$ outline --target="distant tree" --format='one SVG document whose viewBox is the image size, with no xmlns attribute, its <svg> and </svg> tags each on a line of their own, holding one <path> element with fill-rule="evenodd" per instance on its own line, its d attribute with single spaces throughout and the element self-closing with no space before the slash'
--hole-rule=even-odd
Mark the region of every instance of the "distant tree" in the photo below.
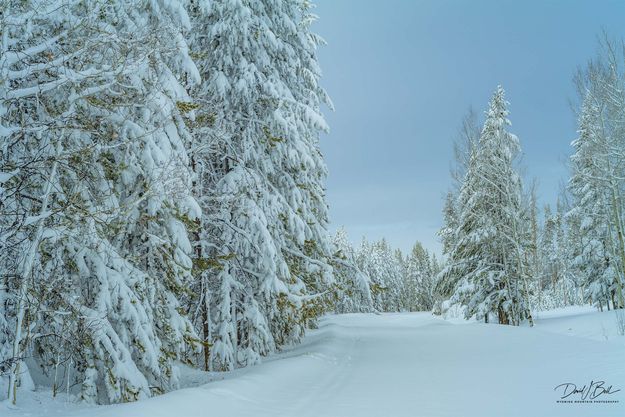
<svg viewBox="0 0 625 417">
<path fill-rule="evenodd" d="M 385 239 L 369 244 L 364 238 L 358 251 L 357 259 L 359 267 L 369 278 L 374 308 L 379 311 L 402 311 L 403 275 L 402 266 L 396 252 L 395 253 Z"/>
<path fill-rule="evenodd" d="M 333 238 L 333 243 L 335 248 L 335 252 L 332 258 L 332 263 L 336 285 L 334 306 L 337 313 L 365 312 L 369 312 L 373 310 L 373 302 L 371 292 L 369 277 L 358 267 L 357 260 L 357 254 L 349 241 L 347 233 L 344 228 L 339 228 Z"/>
<path fill-rule="evenodd" d="M 404 289 L 406 302 L 406 308 L 410 311 L 430 311 L 434 308 L 435 298 L 434 290 L 436 282 L 436 276 L 438 272 L 438 266 L 435 257 L 431 255 L 418 241 L 408 256 L 406 261 Z"/>
</svg>

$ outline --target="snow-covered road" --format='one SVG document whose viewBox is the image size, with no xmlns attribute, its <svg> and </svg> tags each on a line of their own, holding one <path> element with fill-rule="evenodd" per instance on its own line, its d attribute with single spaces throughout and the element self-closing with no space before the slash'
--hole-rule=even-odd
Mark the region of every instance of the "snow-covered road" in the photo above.
<svg viewBox="0 0 625 417">
<path fill-rule="evenodd" d="M 224 417 L 331 417 L 452 416 L 456 417 L 521 416 L 625 416 L 625 345 L 621 336 L 605 334 L 605 328 L 614 327 L 612 313 L 583 313 L 566 320 L 556 316 L 542 319 L 534 329 L 473 323 L 453 324 L 425 313 L 372 315 L 364 314 L 333 316 L 323 319 L 319 329 L 311 332 L 303 344 L 260 365 L 199 387 L 184 389 L 138 403 L 98 407 L 52 407 L 38 410 L 48 416 L 131 417 L 219 416 Z M 597 400 L 620 401 L 616 403 L 556 403 L 560 396 L 553 388 L 562 383 L 589 384 L 591 380 L 604 382 L 620 392 L 599 396 Z M 9 417 L 26 415 L 18 410 L 6 410 Z M 593 340 L 602 338 L 602 326 L 607 340 Z M 584 334 L 580 337 L 557 333 Z"/>
</svg>

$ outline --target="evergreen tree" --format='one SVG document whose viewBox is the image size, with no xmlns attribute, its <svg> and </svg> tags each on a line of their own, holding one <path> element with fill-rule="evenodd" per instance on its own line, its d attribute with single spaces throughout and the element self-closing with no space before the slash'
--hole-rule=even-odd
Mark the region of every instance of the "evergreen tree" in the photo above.
<svg viewBox="0 0 625 417">
<path fill-rule="evenodd" d="M 544 297 L 538 308 L 545 309 L 575 304 L 577 300 L 577 285 L 573 278 L 572 270 L 569 265 L 570 256 L 569 251 L 569 237 L 567 233 L 565 218 L 565 212 L 563 204 L 558 200 L 556 213 L 552 213 L 551 208 L 546 206 L 544 212 L 544 222 L 540 244 L 541 252 L 543 257 L 542 264 L 542 274 L 539 280 Z"/>
<path fill-rule="evenodd" d="M 369 277 L 374 309 L 378 311 L 400 311 L 404 308 L 402 303 L 404 287 L 403 269 L 399 259 L 385 239 L 370 244 L 363 238 L 358 255 L 358 262 L 359 268 Z"/>
<path fill-rule="evenodd" d="M 430 311 L 434 308 L 435 298 L 434 290 L 438 271 L 438 266 L 435 257 L 430 255 L 418 241 L 414 246 L 406 261 L 405 281 L 404 288 L 408 305 L 407 308 L 410 311 Z"/>
<path fill-rule="evenodd" d="M 496 313 L 500 323 L 517 325 L 529 316 L 526 285 L 527 271 L 524 252 L 527 246 L 521 223 L 523 218 L 522 189 L 521 180 L 513 165 L 520 149 L 518 139 L 506 130 L 508 113 L 503 89 L 499 87 L 492 98 L 476 151 L 472 155 L 459 197 L 459 225 L 456 232 L 456 242 L 450 254 L 449 264 L 442 273 L 444 277 L 450 274 L 461 277 L 451 301 L 466 306 L 466 317 L 476 316 L 488 320 L 489 313 Z"/>
<path fill-rule="evenodd" d="M 335 309 L 337 313 L 366 312 L 372 311 L 373 307 L 373 303 L 370 286 L 370 279 L 359 268 L 357 264 L 357 256 L 355 251 L 349 241 L 345 228 L 340 228 L 334 236 L 333 243 L 336 250 L 332 259 L 332 263 L 336 285 L 336 293 Z"/>
<path fill-rule="evenodd" d="M 183 218 L 198 216 L 197 207 L 189 196 L 185 143 L 187 132 L 176 103 L 187 99 L 181 80 L 197 80 L 197 71 L 188 56 L 181 28 L 188 28 L 188 20 L 180 4 L 174 1 L 136 1 L 128 2 L 92 2 L 71 1 L 9 2 L 3 9 L 2 78 L 0 123 L 2 127 L 1 172 L 12 173 L 2 186 L 10 194 L 2 203 L 2 228 L 7 226 L 0 263 L 6 283 L 1 297 L 4 316 L 15 317 L 14 333 L 3 329 L 3 339 L 13 341 L 9 390 L 13 402 L 19 381 L 27 372 L 21 359 L 28 351 L 49 376 L 61 365 L 81 386 L 84 400 L 130 401 L 177 386 L 175 363 L 186 342 L 193 343 L 194 335 L 189 322 L 180 314 L 178 300 L 190 273 L 189 243 Z"/>
<path fill-rule="evenodd" d="M 318 133 L 328 128 L 320 112 L 320 104 L 331 104 L 326 94 L 319 86 L 320 71 L 316 58 L 316 48 L 322 41 L 308 30 L 315 17 L 310 14 L 310 3 L 303 0 L 278 1 L 274 0 L 232 2 L 223 0 L 214 0 L 208 8 L 203 2 L 191 2 L 194 31 L 191 46 L 204 81 L 193 93 L 201 118 L 196 122 L 206 127 L 196 142 L 206 142 L 207 152 L 197 153 L 198 163 L 218 168 L 201 187 L 203 211 L 210 214 L 202 221 L 203 235 L 197 237 L 196 263 L 204 272 L 192 310 L 211 310 L 197 316 L 206 317 L 217 311 L 215 324 L 202 318 L 206 347 L 210 328 L 229 329 L 235 334 L 242 332 L 240 318 L 253 316 L 254 320 L 246 320 L 247 336 L 236 339 L 240 356 L 224 355 L 231 350 L 220 347 L 228 338 L 216 334 L 216 346 L 210 354 L 213 362 L 227 368 L 255 362 L 258 357 L 276 347 L 298 341 L 304 332 L 327 307 L 333 282 L 331 263 L 332 249 L 326 230 L 327 216 L 324 189 L 326 170 L 318 145 Z M 223 272 L 236 284 L 225 290 L 220 283 Z M 206 135 L 206 129 L 220 132 L 215 139 Z M 221 294 L 208 300 L 207 293 Z M 270 328 L 270 334 L 265 338 L 265 328 Z"/>
<path fill-rule="evenodd" d="M 446 195 L 443 212 L 443 225 L 437 234 L 441 239 L 443 255 L 449 257 L 459 237 L 459 205 L 458 197 L 468 171 L 471 160 L 477 148 L 480 132 L 476 116 L 471 108 L 464 119 L 458 136 L 454 143 L 454 163 L 451 168 L 452 188 Z M 443 303 L 450 298 L 461 276 L 454 273 L 454 269 L 445 269 L 443 273 L 437 277 L 434 290 L 435 300 L 433 311 L 437 314 L 441 314 L 444 310 Z"/>
</svg>

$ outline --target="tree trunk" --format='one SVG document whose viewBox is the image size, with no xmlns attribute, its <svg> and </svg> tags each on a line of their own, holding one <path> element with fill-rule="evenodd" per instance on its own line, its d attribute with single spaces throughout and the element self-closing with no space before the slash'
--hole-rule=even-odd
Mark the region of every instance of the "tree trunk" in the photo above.
<svg viewBox="0 0 625 417">
<path fill-rule="evenodd" d="M 212 366 L 210 362 L 210 350 L 212 339 L 210 324 L 210 297 L 208 288 L 208 284 L 209 283 L 205 282 L 203 295 L 204 303 L 202 310 L 203 330 L 203 337 L 204 367 L 205 371 L 212 371 Z"/>
<path fill-rule="evenodd" d="M 28 285 L 32 272 L 36 255 L 43 236 L 43 227 L 45 219 L 45 214 L 48 207 L 49 197 L 52 191 L 52 184 L 55 180 L 57 171 L 58 161 L 55 159 L 47 182 L 39 212 L 39 217 L 36 223 L 36 230 L 29 248 L 23 262 L 21 263 L 19 275 L 21 279 L 16 308 L 17 312 L 16 320 L 15 333 L 13 342 L 12 357 L 13 361 L 9 375 L 8 397 L 14 406 L 16 402 L 17 388 L 22 360 L 21 346 L 23 337 L 22 332 L 23 323 L 26 309 L 26 299 L 28 292 Z"/>
<path fill-rule="evenodd" d="M 509 319 L 509 318 L 506 313 L 501 306 L 498 309 L 498 314 L 499 324 L 508 325 L 510 324 Z"/>
</svg>

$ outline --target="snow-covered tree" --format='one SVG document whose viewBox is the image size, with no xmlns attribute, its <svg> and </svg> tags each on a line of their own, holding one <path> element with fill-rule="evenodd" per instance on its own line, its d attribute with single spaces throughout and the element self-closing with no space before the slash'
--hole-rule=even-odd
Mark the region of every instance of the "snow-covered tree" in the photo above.
<svg viewBox="0 0 625 417">
<path fill-rule="evenodd" d="M 539 219 L 538 203 L 536 192 L 537 183 L 534 181 L 530 186 L 529 192 L 527 194 L 527 217 L 528 245 L 525 254 L 528 267 L 528 275 L 532 278 L 529 283 L 531 295 L 530 300 L 530 307 L 533 309 L 541 305 L 543 298 L 543 284 L 541 279 L 542 275 L 542 260 L 540 248 L 541 229 Z"/>
<path fill-rule="evenodd" d="M 197 263 L 205 271 L 202 280 L 203 293 L 220 294 L 210 298 L 200 294 L 195 300 L 194 310 L 209 309 L 216 320 L 203 320 L 205 345 L 210 328 L 226 329 L 236 335 L 241 331 L 242 317 L 255 318 L 244 323 L 249 333 L 260 338 L 238 338 L 232 349 L 239 350 L 240 355 L 230 355 L 223 345 L 226 339 L 221 330 L 215 330 L 216 345 L 210 353 L 213 362 L 221 368 L 254 363 L 259 356 L 279 346 L 299 340 L 304 331 L 327 306 L 333 281 L 330 259 L 332 250 L 326 229 L 327 217 L 324 189 L 326 170 L 318 145 L 318 133 L 328 128 L 320 113 L 320 104 L 331 104 L 326 94 L 319 86 L 320 71 L 316 58 L 316 48 L 322 41 L 308 29 L 314 20 L 308 0 L 227 1 L 215 0 L 209 5 L 199 1 L 191 2 L 190 7 L 194 30 L 189 41 L 203 81 L 192 93 L 200 119 L 195 122 L 219 132 L 217 140 L 211 140 L 205 129 L 196 135 L 196 144 L 205 144 L 205 151 L 195 153 L 198 163 L 218 167 L 209 180 L 200 186 L 202 209 L 206 213 L 201 226 L 204 234 L 197 237 L 201 249 L 196 253 Z M 224 290 L 220 277 L 226 273 L 235 284 Z M 265 338 L 265 328 L 271 332 Z"/>
<path fill-rule="evenodd" d="M 337 313 L 364 312 L 370 312 L 373 308 L 369 277 L 359 269 L 357 262 L 357 255 L 348 238 L 347 231 L 343 228 L 339 228 L 333 238 L 333 243 L 335 251 L 332 261 L 336 286 L 334 307 Z"/>
<path fill-rule="evenodd" d="M 408 256 L 406 262 L 404 281 L 404 305 L 407 310 L 412 311 L 432 311 L 435 301 L 435 293 L 436 277 L 438 273 L 438 266 L 434 256 L 429 253 L 418 241 Z"/>
<path fill-rule="evenodd" d="M 577 303 L 577 285 L 570 264 L 571 258 L 569 254 L 571 249 L 565 216 L 564 205 L 558 199 L 556 212 L 552 213 L 550 206 L 545 206 L 544 213 L 544 221 L 539 245 L 542 259 L 542 272 L 537 278 L 539 288 L 542 294 L 541 301 L 536 307 L 540 309 L 555 308 Z"/>
<path fill-rule="evenodd" d="M 572 174 L 568 188 L 573 196 L 573 205 L 568 216 L 578 218 L 581 248 L 575 262 L 585 288 L 587 300 L 600 307 L 623 306 L 623 290 L 625 282 L 625 203 L 623 196 L 625 189 L 625 127 L 625 78 L 623 70 L 622 56 L 617 54 L 614 47 L 609 41 L 603 44 L 603 54 L 577 77 L 582 101 L 580 113 L 578 138 L 573 142 L 574 153 L 571 158 Z"/>
<path fill-rule="evenodd" d="M 449 255 L 449 263 L 442 272 L 442 280 L 451 275 L 460 277 L 451 301 L 466 306 L 466 317 L 476 316 L 487 320 L 490 313 L 496 313 L 500 323 L 517 325 L 529 316 L 526 258 L 524 252 L 527 244 L 523 229 L 524 208 L 522 201 L 522 187 L 521 180 L 513 165 L 520 151 L 518 139 L 507 131 L 508 113 L 503 89 L 499 86 L 491 100 L 482 131 L 476 149 L 471 156 L 465 178 L 460 191 L 458 203 L 458 224 L 454 246 Z"/>
<path fill-rule="evenodd" d="M 174 361 L 194 338 L 190 324 L 180 313 L 177 300 L 190 276 L 191 266 L 185 220 L 200 215 L 190 195 L 186 150 L 188 135 L 176 103 L 188 101 L 182 81 L 198 81 L 198 72 L 188 56 L 182 30 L 189 29 L 189 19 L 178 1 L 89 2 L 43 1 L 3 3 L 0 102 L 4 103 L 0 115 L 2 142 L 1 155 L 4 188 L 9 194 L 2 204 L 3 250 L 0 265 L 5 281 L 2 295 L 4 316 L 15 317 L 12 356 L 22 358 L 27 350 L 48 375 L 64 360 L 65 375 L 81 383 L 84 400 L 129 401 L 177 386 Z M 8 388 L 13 401 L 19 377 L 27 372 L 23 360 L 13 361 Z"/>
<path fill-rule="evenodd" d="M 375 242 L 371 244 L 364 239 L 363 240 L 357 254 L 358 267 L 370 278 L 370 285 L 374 308 L 378 311 L 403 311 L 402 299 L 404 280 L 404 269 L 401 261 L 385 239 Z"/>
<path fill-rule="evenodd" d="M 464 118 L 458 135 L 453 145 L 454 160 L 450 170 L 452 179 L 452 186 L 446 195 L 443 211 L 443 225 L 437 234 L 441 240 L 443 254 L 448 257 L 451 253 L 459 237 L 460 230 L 458 229 L 459 215 L 458 198 L 470 164 L 478 144 L 480 132 L 476 115 L 471 108 Z M 448 270 L 437 278 L 434 290 L 435 300 L 433 311 L 437 314 L 442 313 L 444 302 L 450 298 L 461 276 L 453 274 L 452 270 Z"/>
</svg>

